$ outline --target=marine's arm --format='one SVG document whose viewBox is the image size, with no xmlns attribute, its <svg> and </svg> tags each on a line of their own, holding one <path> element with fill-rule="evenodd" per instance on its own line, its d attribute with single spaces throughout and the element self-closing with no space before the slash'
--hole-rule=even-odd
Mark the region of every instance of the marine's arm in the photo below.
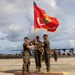
<svg viewBox="0 0 75 75">
<path fill-rule="evenodd" d="M 24 43 L 26 44 L 23 44 L 23 50 L 25 48 L 29 48 L 30 49 L 35 47 L 34 45 L 30 46 L 28 43 Z"/>
<path fill-rule="evenodd" d="M 32 46 L 27 45 L 29 46 L 26 47 L 30 49 L 36 47 L 34 45 Z"/>
</svg>

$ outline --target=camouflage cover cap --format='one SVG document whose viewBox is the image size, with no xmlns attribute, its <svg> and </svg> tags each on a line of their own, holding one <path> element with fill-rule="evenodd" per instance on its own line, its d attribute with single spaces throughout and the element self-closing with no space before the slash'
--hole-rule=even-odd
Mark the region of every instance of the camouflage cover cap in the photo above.
<svg viewBox="0 0 75 75">
<path fill-rule="evenodd" d="M 36 36 L 36 39 L 40 38 L 38 37 L 40 36 Z"/>
<path fill-rule="evenodd" d="M 28 37 L 24 37 L 24 39 L 28 39 L 29 41 L 29 38 Z"/>
<path fill-rule="evenodd" d="M 45 36 L 49 36 L 46 34 L 42 35 Z"/>
</svg>

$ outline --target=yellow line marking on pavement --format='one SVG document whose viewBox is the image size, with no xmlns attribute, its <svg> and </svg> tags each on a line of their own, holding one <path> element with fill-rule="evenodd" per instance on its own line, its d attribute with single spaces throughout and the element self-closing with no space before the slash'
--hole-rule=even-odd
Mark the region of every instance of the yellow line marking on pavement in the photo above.
<svg viewBox="0 0 75 75">
<path fill-rule="evenodd" d="M 64 75 L 68 75 L 67 72 L 63 72 Z"/>
<path fill-rule="evenodd" d="M 11 74 L 9 75 L 13 75 L 15 74 Z"/>
</svg>

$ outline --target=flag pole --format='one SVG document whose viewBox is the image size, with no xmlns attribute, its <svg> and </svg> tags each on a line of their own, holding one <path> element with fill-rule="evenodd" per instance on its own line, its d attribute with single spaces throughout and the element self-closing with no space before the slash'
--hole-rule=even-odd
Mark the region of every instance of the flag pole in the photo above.
<svg viewBox="0 0 75 75">
<path fill-rule="evenodd" d="M 35 26 L 35 22 L 34 24 L 34 40 L 36 37 L 36 33 Z M 36 5 L 35 1 L 33 1 L 33 5 Z M 34 14 L 34 20 L 35 18 L 35 12 Z"/>
<path fill-rule="evenodd" d="M 36 38 L 36 31 L 34 27 L 34 41 Z"/>
</svg>

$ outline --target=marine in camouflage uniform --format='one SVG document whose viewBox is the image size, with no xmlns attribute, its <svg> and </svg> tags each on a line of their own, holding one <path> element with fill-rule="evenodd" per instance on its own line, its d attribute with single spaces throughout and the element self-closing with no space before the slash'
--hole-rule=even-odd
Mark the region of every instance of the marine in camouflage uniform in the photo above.
<svg viewBox="0 0 75 75">
<path fill-rule="evenodd" d="M 23 49 L 23 62 L 22 73 L 23 75 L 31 72 L 29 70 L 30 64 L 30 48 L 33 48 L 33 46 L 29 46 L 29 44 L 28 39 L 29 41 L 28 37 L 26 37 L 24 38 Z"/>
<path fill-rule="evenodd" d="M 41 70 L 41 62 L 43 51 L 44 51 L 42 45 L 43 43 L 39 40 L 39 36 L 36 36 L 35 47 L 36 45 L 35 51 L 34 49 L 35 53 L 35 60 L 36 68 L 36 72 L 40 72 Z"/>
<path fill-rule="evenodd" d="M 43 35 L 44 41 L 44 55 L 45 61 L 47 72 L 48 74 L 50 71 L 50 43 L 48 39 L 48 35 L 46 34 Z"/>
<path fill-rule="evenodd" d="M 54 61 L 57 62 L 58 54 L 57 50 L 55 50 L 53 51 L 54 55 Z"/>
</svg>

